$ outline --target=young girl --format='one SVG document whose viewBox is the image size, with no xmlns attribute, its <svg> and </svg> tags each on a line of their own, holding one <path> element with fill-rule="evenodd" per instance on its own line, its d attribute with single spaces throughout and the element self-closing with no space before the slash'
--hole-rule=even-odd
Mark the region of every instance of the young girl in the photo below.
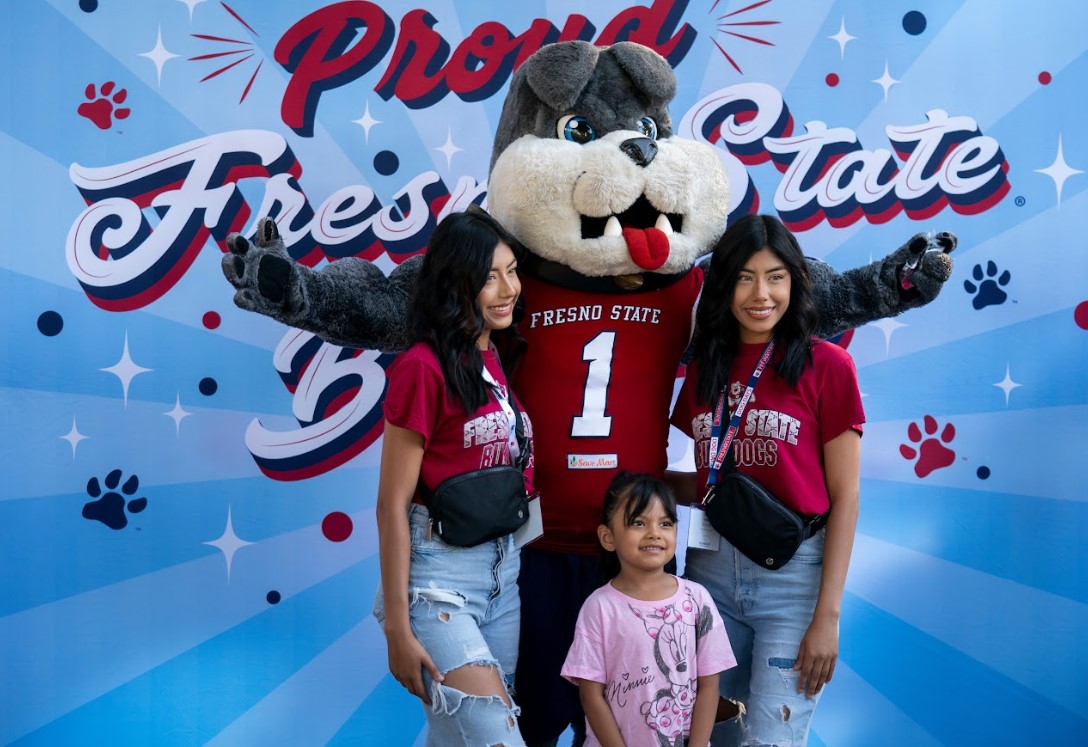
<svg viewBox="0 0 1088 747">
<path fill-rule="evenodd" d="M 736 664 L 721 620 L 707 591 L 698 584 L 666 573 L 665 566 L 675 555 L 677 516 L 674 495 L 664 483 L 652 476 L 620 472 L 607 489 L 598 536 L 603 549 L 602 568 L 610 581 L 592 594 L 581 608 L 572 645 L 562 669 L 563 676 L 578 685 L 587 723 L 586 745 L 610 747 L 707 747 L 718 701 L 718 673 Z"/>
<path fill-rule="evenodd" d="M 750 475 L 795 511 L 810 516 L 828 514 L 826 526 L 801 544 L 793 558 L 777 571 L 763 568 L 711 531 L 711 549 L 688 548 L 685 575 L 706 585 L 716 601 L 740 664 L 721 678 L 721 695 L 745 706 L 741 717 L 715 729 L 715 745 L 805 744 L 817 698 L 833 674 L 838 653 L 838 619 L 858 513 L 860 437 L 864 417 L 854 364 L 844 349 L 812 338 L 817 316 L 804 258 L 794 236 L 775 217 L 748 215 L 733 223 L 716 246 L 696 318 L 695 352 L 673 414 L 673 423 L 695 439 L 698 494 L 693 479 L 681 498 L 701 497 L 707 485 L 711 426 L 721 391 L 729 400 L 720 422 L 727 423 L 769 341 L 776 342 L 770 364 L 757 382 L 732 446 L 737 470 Z M 693 510 L 693 526 L 701 516 Z"/>
<path fill-rule="evenodd" d="M 428 244 L 408 316 L 416 342 L 393 363 L 383 410 L 386 418 L 377 501 L 381 583 L 374 610 L 386 633 L 390 673 L 410 692 L 427 705 L 428 745 L 524 745 L 517 726 L 518 711 L 509 693 L 517 658 L 520 609 L 518 584 L 519 553 L 511 534 L 470 547 L 454 547 L 440 540 L 416 488 L 421 481 L 432 490 L 448 477 L 496 465 L 513 464 L 520 450 L 515 434 L 514 401 L 491 338 L 514 333 L 512 322 L 520 290 L 513 239 L 488 214 L 478 211 L 451 214 L 438 224 Z M 525 470 L 526 487 L 531 491 L 532 461 Z"/>
</svg>

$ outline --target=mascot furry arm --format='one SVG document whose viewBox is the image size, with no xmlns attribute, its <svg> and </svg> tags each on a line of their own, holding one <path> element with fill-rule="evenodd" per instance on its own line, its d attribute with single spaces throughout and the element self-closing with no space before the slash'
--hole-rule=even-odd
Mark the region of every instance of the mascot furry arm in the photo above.
<svg viewBox="0 0 1088 747">
<path fill-rule="evenodd" d="M 626 42 L 600 49 L 587 42 L 575 41 L 547 45 L 528 58 L 513 77 L 496 132 L 489 183 L 489 209 L 531 253 L 521 270 L 563 287 L 607 287 L 610 293 L 654 287 L 691 270 L 725 230 L 729 199 L 726 175 L 715 150 L 710 145 L 674 136 L 668 106 L 675 93 L 675 74 L 667 62 L 649 48 Z M 407 259 L 388 276 L 366 260 L 345 257 L 316 272 L 293 261 L 286 252 L 273 219 L 262 218 L 252 241 L 236 233 L 227 238 L 231 252 L 222 258 L 223 273 L 236 289 L 235 304 L 344 346 L 394 351 L 408 345 L 404 313 L 421 258 Z M 916 235 L 883 259 L 839 274 L 824 262 L 809 260 L 821 315 L 820 334 L 827 336 L 928 303 L 936 297 L 951 273 L 955 235 Z"/>
</svg>

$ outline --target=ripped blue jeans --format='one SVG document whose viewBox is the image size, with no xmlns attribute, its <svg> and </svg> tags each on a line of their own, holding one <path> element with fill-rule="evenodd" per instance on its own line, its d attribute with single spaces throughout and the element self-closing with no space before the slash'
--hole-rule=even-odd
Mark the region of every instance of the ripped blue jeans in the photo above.
<svg viewBox="0 0 1088 747">
<path fill-rule="evenodd" d="M 757 566 L 722 537 L 718 551 L 689 548 L 685 558 L 685 576 L 704 585 L 714 598 L 739 665 L 720 674 L 719 683 L 721 695 L 744 705 L 741 716 L 716 726 L 711 740 L 716 747 L 804 747 L 820 692 L 813 699 L 797 691 L 798 673 L 792 671 L 801 641 L 811 621 L 817 600 L 822 573 L 825 531 L 821 531 L 803 543 L 789 563 L 776 571 Z"/>
<path fill-rule="evenodd" d="M 428 726 L 427 745 L 437 747 L 504 745 L 508 747 L 525 747 L 517 725 L 519 711 L 512 698 L 512 687 L 517 658 L 520 621 L 520 599 L 517 581 L 520 568 L 520 553 L 509 536 L 469 548 L 450 546 L 428 531 L 429 513 L 425 507 L 413 503 L 409 510 L 411 553 L 409 573 L 409 615 L 413 633 L 443 674 L 467 665 L 496 667 L 511 700 L 509 708 L 500 697 L 468 694 L 436 682 L 424 671 L 424 683 L 429 691 L 433 706 L 425 708 Z M 384 603 L 380 586 L 375 598 L 374 616 L 384 623 Z"/>
</svg>

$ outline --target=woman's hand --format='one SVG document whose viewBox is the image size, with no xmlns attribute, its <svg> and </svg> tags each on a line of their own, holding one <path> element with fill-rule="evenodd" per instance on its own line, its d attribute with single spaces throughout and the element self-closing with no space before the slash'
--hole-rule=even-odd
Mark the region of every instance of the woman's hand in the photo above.
<svg viewBox="0 0 1088 747">
<path fill-rule="evenodd" d="M 839 646 L 837 621 L 829 618 L 815 616 L 802 639 L 793 670 L 799 672 L 798 692 L 806 692 L 807 697 L 811 698 L 821 691 L 824 685 L 831 681 L 837 661 Z"/>
<path fill-rule="evenodd" d="M 410 631 L 397 633 L 387 632 L 387 642 L 389 670 L 396 680 L 413 695 L 420 698 L 427 706 L 432 704 L 423 682 L 422 672 L 425 667 L 436 682 L 441 682 L 444 678 L 424 648 Z"/>
</svg>

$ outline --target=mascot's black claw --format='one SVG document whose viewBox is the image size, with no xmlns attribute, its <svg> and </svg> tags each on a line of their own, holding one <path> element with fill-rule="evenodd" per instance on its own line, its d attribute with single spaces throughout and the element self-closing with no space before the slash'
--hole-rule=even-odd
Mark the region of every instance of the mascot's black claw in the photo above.
<svg viewBox="0 0 1088 747">
<path fill-rule="evenodd" d="M 908 250 L 909 248 L 910 253 L 917 255 L 925 251 L 929 246 L 929 238 L 924 234 L 918 234 L 910 240 Z"/>
<path fill-rule="evenodd" d="M 266 299 L 277 304 L 282 303 L 286 295 L 286 288 L 291 276 L 291 262 L 278 256 L 266 255 L 260 259 L 257 275 L 257 287 L 260 294 Z"/>
<path fill-rule="evenodd" d="M 941 246 L 943 253 L 950 253 L 955 249 L 958 243 L 958 237 L 954 234 L 948 231 L 939 233 L 936 237 L 936 241 Z"/>
<path fill-rule="evenodd" d="M 240 280 L 244 277 L 245 269 L 245 262 L 242 256 L 235 255 L 233 258 L 233 266 L 235 277 Z"/>
<path fill-rule="evenodd" d="M 280 238 L 277 225 L 274 219 L 267 217 L 263 217 L 258 223 L 257 230 L 258 244 L 263 247 L 267 247 L 274 241 Z"/>
</svg>

